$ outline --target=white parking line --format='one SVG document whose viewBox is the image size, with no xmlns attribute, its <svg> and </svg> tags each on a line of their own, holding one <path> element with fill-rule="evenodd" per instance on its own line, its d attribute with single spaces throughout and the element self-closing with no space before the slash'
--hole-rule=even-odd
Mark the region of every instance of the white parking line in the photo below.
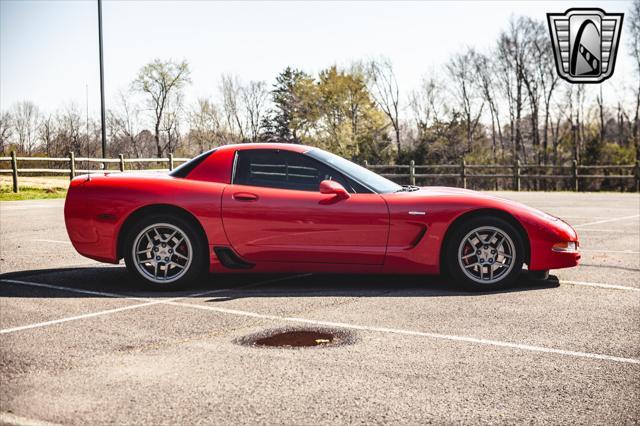
<svg viewBox="0 0 640 426">
<path fill-rule="evenodd" d="M 640 218 L 640 214 L 635 214 L 637 215 L 633 215 L 615 218 L 585 223 L 579 224 L 573 227 L 577 229 L 581 227 L 599 224 L 606 223 L 623 220 L 635 218 Z"/>
<path fill-rule="evenodd" d="M 610 217 L 606 216 L 581 216 L 567 215 L 563 215 L 553 214 L 553 215 L 558 217 L 561 219 L 607 219 Z"/>
<path fill-rule="evenodd" d="M 153 300 L 148 298 L 140 298 L 132 296 L 128 296 L 116 293 L 88 290 L 42 283 L 28 281 L 8 279 L 2 279 L 1 281 L 7 282 L 13 284 L 44 288 L 86 294 L 96 296 L 114 298 L 120 298 L 147 302 Z"/>
<path fill-rule="evenodd" d="M 142 299 L 149 301 L 145 303 L 62 319 L 4 330 L 0 330 L 0 333 L 4 333 L 49 325 L 61 322 L 85 318 L 157 304 L 186 307 L 221 313 L 270 320 L 309 324 L 348 329 L 395 334 L 417 336 L 445 340 L 502 347 L 519 350 L 554 354 L 632 364 L 640 364 L 640 359 L 620 357 L 610 355 L 575 351 L 487 339 L 465 336 L 452 335 L 418 331 L 333 322 L 294 317 L 285 317 L 273 315 L 262 314 L 255 312 L 185 303 L 178 300 L 226 291 L 235 289 L 226 289 L 197 293 L 176 298 L 162 300 Z M 114 295 L 118 298 L 140 300 L 141 299 L 113 293 L 101 292 L 15 280 L 1 280 L 18 284 L 57 289 L 74 292 L 96 295 Z M 560 281 L 572 284 L 640 291 L 636 288 L 595 283 L 587 283 L 568 281 Z M 301 275 L 272 279 L 235 288 L 239 289 L 311 275 L 310 273 Z"/>
<path fill-rule="evenodd" d="M 0 280 L 8 283 L 22 285 L 52 289 L 96 296 L 139 301 L 144 301 L 144 303 L 90 313 L 32 324 L 5 329 L 0 330 L 0 334 L 6 334 L 18 331 L 42 327 L 72 321 L 94 317 L 153 305 L 164 304 L 192 297 L 199 297 L 212 294 L 251 287 L 310 275 L 310 273 L 261 281 L 233 288 L 211 290 L 168 299 L 158 300 L 129 296 L 121 294 L 80 289 L 41 283 L 17 280 L 5 279 Z"/>
<path fill-rule="evenodd" d="M 584 286 L 601 288 L 621 290 L 629 291 L 640 292 L 640 288 L 627 286 L 609 284 L 603 283 L 599 283 L 579 281 L 563 280 L 559 280 L 560 284 L 566 284 Z"/>
<path fill-rule="evenodd" d="M 586 249 L 580 248 L 580 252 L 604 253 L 628 254 L 640 254 L 640 251 L 624 250 L 600 250 Z"/>
<path fill-rule="evenodd" d="M 25 426 L 61 426 L 57 423 L 52 423 L 45 421 L 18 416 L 11 413 L 5 412 L 0 412 L 0 424 L 6 425 Z"/>
<path fill-rule="evenodd" d="M 594 359 L 624 363 L 635 364 L 640 364 L 640 359 L 619 357 L 609 355 L 566 350 L 553 348 L 508 342 L 486 339 L 465 336 L 451 335 L 427 332 L 352 324 L 309 319 L 294 317 L 284 317 L 272 315 L 259 314 L 254 312 L 199 305 L 180 302 L 168 302 L 167 304 L 217 312 L 222 313 L 264 319 L 309 324 L 320 326 L 385 333 L 415 336 L 477 344 L 495 346 L 527 351 L 539 352 Z"/>
<path fill-rule="evenodd" d="M 133 305 L 106 310 L 86 314 L 48 321 L 0 330 L 0 334 L 6 334 L 24 330 L 42 327 L 72 321 L 89 318 L 100 316 L 123 311 L 164 303 L 161 300 Z M 177 300 L 177 298 L 172 300 Z"/>
<path fill-rule="evenodd" d="M 580 234 L 582 234 L 590 232 L 600 232 L 612 234 L 619 234 L 634 235 L 636 234 L 627 230 L 611 229 L 599 229 L 587 228 L 585 229 L 580 229 Z"/>
<path fill-rule="evenodd" d="M 8 206 L 0 204 L 0 211 L 18 211 L 22 210 L 43 209 L 58 208 L 58 209 L 62 207 L 62 205 L 35 205 Z"/>
<path fill-rule="evenodd" d="M 33 239 L 30 241 L 39 242 L 55 243 L 66 244 L 70 245 L 73 244 L 69 241 L 58 240 L 42 239 Z"/>
</svg>

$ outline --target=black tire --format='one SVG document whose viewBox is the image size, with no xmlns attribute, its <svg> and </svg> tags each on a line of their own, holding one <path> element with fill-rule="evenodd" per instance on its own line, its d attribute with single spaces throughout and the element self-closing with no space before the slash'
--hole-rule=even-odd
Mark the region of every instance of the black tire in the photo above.
<svg viewBox="0 0 640 426">
<path fill-rule="evenodd" d="M 503 289 L 512 285 L 518 278 L 521 272 L 525 257 L 525 245 L 522 235 L 512 224 L 502 218 L 485 215 L 472 218 L 456 226 L 448 239 L 443 251 L 445 271 L 455 282 L 467 290 L 474 291 L 490 291 Z M 500 241 L 499 236 L 507 236 L 499 247 L 492 247 Z M 511 260 L 507 259 L 509 247 L 512 247 Z M 481 230 L 479 237 L 474 237 L 474 230 Z M 478 242 L 478 246 L 474 248 L 472 242 L 468 238 Z M 500 231 L 496 237 L 492 237 L 494 230 Z M 509 267 L 498 261 L 511 262 Z M 485 274 L 490 274 L 492 279 L 485 278 Z M 505 249 L 500 251 L 500 247 Z M 462 267 L 467 264 L 467 268 Z"/>
<path fill-rule="evenodd" d="M 124 248 L 124 257 L 127 270 L 139 281 L 155 289 L 164 290 L 173 290 L 184 286 L 196 280 L 206 272 L 208 265 L 208 245 L 205 237 L 200 229 L 190 221 L 174 214 L 152 214 L 141 219 L 128 228 Z M 146 237 L 142 237 L 142 232 L 150 228 L 149 233 L 168 238 L 172 230 L 177 230 L 186 238 L 174 248 L 170 246 L 180 242 L 179 238 L 175 237 L 165 243 L 166 247 L 159 247 L 162 243 L 160 237 L 154 242 Z M 154 247 L 150 252 L 139 256 L 150 256 L 149 263 L 136 262 L 134 258 L 134 244 Z M 160 250 L 174 250 L 172 255 L 166 252 L 153 253 L 157 246 Z M 155 254 L 166 255 L 160 262 L 155 261 Z M 184 247 L 183 253 L 192 259 L 188 261 L 176 256 L 186 257 L 179 252 Z M 159 266 L 155 268 L 157 275 L 156 279 L 152 278 L 155 263 Z M 164 279 L 160 276 L 165 269 L 169 278 Z M 159 233 L 152 232 L 154 228 L 159 229 Z M 163 259 L 169 259 L 168 263 Z M 175 272 L 174 277 L 170 275 Z"/>
<path fill-rule="evenodd" d="M 537 271 L 528 271 L 527 275 L 527 279 L 535 281 L 545 281 L 549 279 L 549 270 L 541 270 Z"/>
</svg>

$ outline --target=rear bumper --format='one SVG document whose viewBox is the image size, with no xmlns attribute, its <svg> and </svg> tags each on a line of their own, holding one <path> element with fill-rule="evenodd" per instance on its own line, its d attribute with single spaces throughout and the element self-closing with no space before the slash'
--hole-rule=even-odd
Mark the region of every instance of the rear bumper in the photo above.
<svg viewBox="0 0 640 426">
<path fill-rule="evenodd" d="M 79 254 L 97 261 L 117 264 L 118 260 L 114 243 L 118 225 L 115 220 L 97 215 L 94 208 L 96 204 L 90 202 L 87 196 L 86 179 L 80 176 L 72 181 L 65 200 L 64 214 L 67 233 L 73 246 Z"/>
<path fill-rule="evenodd" d="M 95 244 L 80 244 L 72 242 L 73 247 L 75 248 L 77 252 L 83 256 L 100 262 L 107 263 L 118 264 L 119 260 L 110 255 L 104 256 L 103 253 L 103 249 L 101 245 Z"/>
</svg>

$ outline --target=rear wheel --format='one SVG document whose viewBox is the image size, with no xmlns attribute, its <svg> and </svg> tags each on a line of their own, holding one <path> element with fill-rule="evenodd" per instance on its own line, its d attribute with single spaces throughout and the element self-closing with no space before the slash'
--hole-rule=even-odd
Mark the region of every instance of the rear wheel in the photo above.
<svg viewBox="0 0 640 426">
<path fill-rule="evenodd" d="M 473 218 L 454 229 L 452 236 L 449 240 L 445 251 L 447 271 L 459 283 L 468 289 L 477 291 L 501 289 L 513 284 L 520 274 L 523 266 L 525 249 L 523 239 L 518 231 L 506 220 L 499 218 L 487 216 Z"/>
<path fill-rule="evenodd" d="M 172 289 L 188 283 L 199 277 L 204 271 L 206 264 L 207 245 L 199 231 L 191 222 L 174 215 L 155 215 L 141 219 L 129 229 L 125 247 L 125 262 L 129 271 L 142 281 L 156 288 Z"/>
</svg>

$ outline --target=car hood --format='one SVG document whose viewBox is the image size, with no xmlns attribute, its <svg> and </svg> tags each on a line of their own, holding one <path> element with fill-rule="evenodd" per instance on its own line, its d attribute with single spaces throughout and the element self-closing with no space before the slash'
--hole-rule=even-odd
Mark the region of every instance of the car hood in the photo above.
<svg viewBox="0 0 640 426">
<path fill-rule="evenodd" d="M 517 217 L 526 216 L 532 216 L 548 222 L 557 222 L 559 218 L 540 210 L 512 200 L 495 195 L 467 189 L 447 187 L 434 187 L 420 187 L 418 191 L 384 194 L 384 198 L 391 205 L 400 205 L 413 208 L 430 207 L 432 212 L 441 208 L 454 209 L 461 213 L 471 210 L 486 208 L 490 208 L 505 211 Z"/>
</svg>

